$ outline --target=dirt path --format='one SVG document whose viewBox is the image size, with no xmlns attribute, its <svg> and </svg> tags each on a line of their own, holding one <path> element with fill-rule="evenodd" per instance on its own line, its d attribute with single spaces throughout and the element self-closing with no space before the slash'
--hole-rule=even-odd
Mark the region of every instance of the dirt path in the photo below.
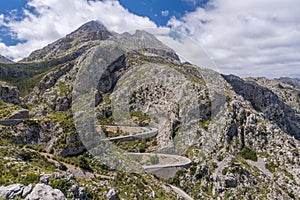
<svg viewBox="0 0 300 200">
<path fill-rule="evenodd" d="M 88 171 L 87 171 L 83 169 L 78 166 L 77 166 L 67 163 L 60 161 L 58 161 L 54 159 L 53 158 L 54 155 L 46 152 L 40 152 L 30 149 L 32 151 L 38 153 L 46 158 L 49 162 L 59 165 L 63 164 L 67 169 L 66 171 L 67 171 L 75 176 L 75 177 L 80 178 L 84 178 L 89 180 L 96 176 L 104 179 L 114 179 L 114 177 L 107 176 L 99 174 L 96 174 L 92 172 Z"/>
</svg>

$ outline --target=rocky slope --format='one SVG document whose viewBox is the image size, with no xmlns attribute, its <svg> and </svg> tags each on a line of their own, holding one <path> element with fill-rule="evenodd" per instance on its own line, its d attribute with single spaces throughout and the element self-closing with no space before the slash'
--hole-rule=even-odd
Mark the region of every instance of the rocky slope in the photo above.
<svg viewBox="0 0 300 200">
<path fill-rule="evenodd" d="M 300 142 L 300 80 L 285 78 L 278 79 L 254 78 L 242 79 L 232 75 L 221 75 L 216 72 L 198 67 L 188 63 L 181 63 L 175 52 L 144 31 L 138 31 L 134 34 L 125 33 L 119 34 L 108 31 L 100 22 L 91 21 L 65 37 L 40 50 L 33 52 L 30 56 L 15 64 L 0 64 L 0 79 L 9 83 L 1 82 L 0 98 L 1 119 L 7 119 L 16 111 L 28 108 L 31 117 L 14 126 L 0 126 L 1 137 L 0 186 L 0 197 L 10 199 L 16 197 L 30 199 L 35 199 L 42 190 L 45 198 L 57 197 L 57 199 L 176 199 L 183 198 L 171 187 L 176 186 L 195 199 L 300 199 L 300 162 L 299 158 Z M 166 180 L 150 173 L 131 173 L 115 169 L 107 163 L 92 155 L 80 133 L 82 131 L 76 120 L 76 116 L 85 116 L 85 112 L 73 112 L 72 105 L 82 99 L 93 110 L 94 124 L 134 124 L 140 126 L 149 126 L 159 129 L 156 137 L 147 139 L 112 143 L 119 148 L 131 152 L 154 152 L 182 155 L 192 160 L 192 165 L 187 168 L 182 168 L 172 177 Z M 126 134 L 118 128 L 116 132 L 107 131 L 102 125 L 105 134 L 111 137 Z M 93 137 L 93 143 L 99 141 L 97 135 L 85 135 Z M 154 158 L 149 160 L 152 164 L 160 161 Z M 91 95 L 81 99 L 79 94 Z M 83 130 L 93 130 L 87 125 Z"/>
</svg>

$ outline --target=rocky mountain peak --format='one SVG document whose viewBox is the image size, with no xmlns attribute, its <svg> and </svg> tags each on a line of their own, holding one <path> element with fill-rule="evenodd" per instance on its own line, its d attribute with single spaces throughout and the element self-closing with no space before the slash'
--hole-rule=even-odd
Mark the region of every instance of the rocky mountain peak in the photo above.
<svg viewBox="0 0 300 200">
<path fill-rule="evenodd" d="M 70 34 L 68 35 L 71 35 L 77 33 L 85 33 L 99 31 L 107 31 L 107 29 L 101 21 L 97 20 L 93 20 L 91 21 L 90 21 L 86 23 L 81 26 L 76 30 Z"/>
<path fill-rule="evenodd" d="M 0 63 L 12 63 L 14 62 L 9 59 L 1 55 L 0 56 Z"/>
<path fill-rule="evenodd" d="M 86 49 L 90 49 L 94 45 L 98 42 L 97 41 L 105 40 L 111 37 L 112 35 L 100 21 L 91 21 L 86 23 L 81 26 L 76 30 L 62 38 L 50 44 L 42 49 L 35 51 L 28 57 L 22 60 L 23 61 L 28 62 L 38 60 L 47 60 L 56 58 L 62 60 L 64 63 L 68 60 L 72 60 L 76 58 L 83 53 Z"/>
</svg>

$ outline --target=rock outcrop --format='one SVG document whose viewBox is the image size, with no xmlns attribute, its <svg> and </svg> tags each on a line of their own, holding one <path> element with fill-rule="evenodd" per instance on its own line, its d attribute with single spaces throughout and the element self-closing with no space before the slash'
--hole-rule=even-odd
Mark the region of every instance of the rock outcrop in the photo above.
<svg viewBox="0 0 300 200">
<path fill-rule="evenodd" d="M 113 189 L 110 189 L 106 195 L 107 199 L 108 200 L 119 200 L 120 199 L 116 190 L 116 188 L 111 188 Z"/>
<path fill-rule="evenodd" d="M 280 127 L 288 133 L 293 136 L 300 141 L 300 113 L 296 113 L 295 110 L 286 104 L 271 90 L 256 83 L 252 81 L 245 81 L 240 78 L 235 76 L 229 75 L 224 77 L 232 86 L 233 90 L 238 94 L 242 96 L 247 100 L 251 102 L 252 106 L 259 112 L 263 112 L 266 117 L 270 120 L 274 122 Z"/>
<path fill-rule="evenodd" d="M 24 185 L 20 184 L 12 184 L 14 185 L 10 185 L 5 187 L 1 186 L 0 189 L 0 197 L 7 199 L 13 199 L 17 197 L 21 197 L 24 189 Z"/>
<path fill-rule="evenodd" d="M 51 186 L 43 184 L 37 184 L 35 186 L 30 194 L 26 196 L 26 200 L 46 199 L 53 200 L 66 200 L 65 196 L 64 195 L 61 191 L 57 189 L 53 189 Z"/>
<path fill-rule="evenodd" d="M 5 102 L 7 103 L 20 104 L 19 91 L 17 87 L 13 86 L 11 86 L 3 82 L 0 82 L 0 99 Z"/>
</svg>

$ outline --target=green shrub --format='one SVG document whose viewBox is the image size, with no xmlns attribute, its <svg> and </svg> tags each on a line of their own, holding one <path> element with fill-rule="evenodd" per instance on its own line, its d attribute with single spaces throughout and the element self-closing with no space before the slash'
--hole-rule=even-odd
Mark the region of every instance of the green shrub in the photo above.
<svg viewBox="0 0 300 200">
<path fill-rule="evenodd" d="M 0 176 L 0 186 L 3 185 L 5 185 L 6 181 L 4 178 L 5 177 Z"/>
<path fill-rule="evenodd" d="M 41 152 L 46 152 L 46 150 L 44 149 L 45 148 L 40 145 L 38 145 L 35 147 L 36 151 Z"/>
<path fill-rule="evenodd" d="M 31 161 L 31 160 L 33 157 L 33 152 L 28 152 L 23 150 L 23 151 L 20 152 L 20 156 L 22 157 L 22 160 L 27 161 Z"/>
<path fill-rule="evenodd" d="M 53 188 L 61 190 L 66 196 L 67 189 L 68 190 L 72 185 L 73 184 L 64 179 L 58 179 L 52 178 L 50 179 L 50 183 L 49 185 Z"/>
<path fill-rule="evenodd" d="M 228 171 L 228 167 L 225 167 L 222 171 L 222 175 L 226 176 L 224 175 L 226 175 Z"/>
<path fill-rule="evenodd" d="M 248 147 L 245 146 L 241 151 L 240 154 L 244 159 L 252 160 L 253 161 L 257 161 L 257 153 L 253 150 Z"/>
<path fill-rule="evenodd" d="M 78 157 L 77 162 L 78 166 L 84 169 L 90 169 L 90 167 L 88 159 L 82 155 L 81 155 L 79 156 Z"/>
<path fill-rule="evenodd" d="M 152 146 L 157 146 L 158 144 L 156 138 L 154 138 L 156 139 L 152 141 Z"/>
<path fill-rule="evenodd" d="M 65 171 L 68 169 L 65 164 L 61 163 L 60 162 L 59 169 Z"/>
<path fill-rule="evenodd" d="M 289 192 L 288 191 L 288 195 L 293 199 L 295 199 L 295 195 L 293 193 Z"/>
<path fill-rule="evenodd" d="M 269 162 L 265 164 L 266 169 L 267 169 L 271 172 L 275 172 L 275 170 L 277 167 L 273 162 Z"/>
<path fill-rule="evenodd" d="M 190 173 L 192 176 L 195 175 L 197 168 L 196 166 L 192 165 L 190 168 Z"/>
<path fill-rule="evenodd" d="M 150 116 L 146 115 L 146 114 L 139 110 L 135 111 L 131 111 L 130 114 L 134 121 L 140 126 L 146 126 L 150 123 L 151 119 Z"/>
<path fill-rule="evenodd" d="M 223 160 L 224 158 L 225 157 L 221 154 L 220 153 L 217 157 L 217 159 L 219 162 Z"/>
<path fill-rule="evenodd" d="M 139 149 L 139 150 L 140 153 L 144 153 L 146 151 L 146 147 L 145 146 L 141 146 Z"/>
<path fill-rule="evenodd" d="M 209 118 L 208 120 L 200 121 L 199 124 L 203 129 L 207 131 L 209 127 L 210 123 L 211 125 L 211 121 Z"/>
<path fill-rule="evenodd" d="M 147 145 L 145 140 L 143 140 L 140 144 L 139 148 L 139 152 L 142 153 L 144 153 L 149 146 L 150 145 Z"/>
<path fill-rule="evenodd" d="M 25 177 L 21 179 L 21 183 L 25 185 L 30 185 L 28 184 L 34 183 L 32 184 L 38 183 L 39 179 L 39 175 L 38 175 L 34 173 L 30 172 L 28 173 L 27 173 Z"/>
</svg>

